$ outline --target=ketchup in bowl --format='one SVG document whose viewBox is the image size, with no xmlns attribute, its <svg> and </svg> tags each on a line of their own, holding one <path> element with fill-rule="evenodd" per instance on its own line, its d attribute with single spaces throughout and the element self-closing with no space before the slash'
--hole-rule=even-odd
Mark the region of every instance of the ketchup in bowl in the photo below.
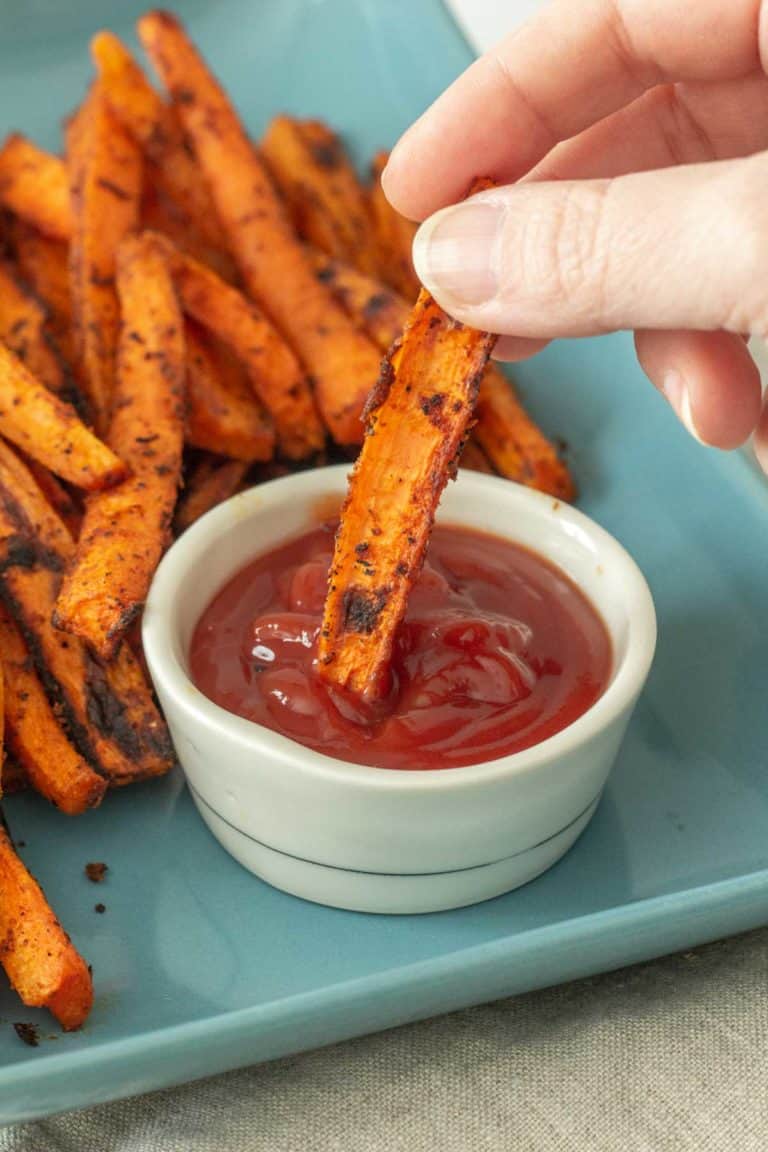
<svg viewBox="0 0 768 1152">
<path fill-rule="evenodd" d="M 396 641 L 388 712 L 373 725 L 359 724 L 343 715 L 315 671 L 317 641 L 333 547 L 333 525 L 311 531 L 250 563 L 223 587 L 208 606 L 194 631 L 190 654 L 191 674 L 196 685 L 218 705 L 328 755 L 356 763 L 393 769 L 436 769 L 488 761 L 529 747 L 557 733 L 582 715 L 605 690 L 611 673 L 611 645 L 606 629 L 595 609 L 567 576 L 541 557 L 502 538 L 455 526 L 436 526 L 430 540 L 427 563 L 410 595 L 407 614 Z"/>
</svg>

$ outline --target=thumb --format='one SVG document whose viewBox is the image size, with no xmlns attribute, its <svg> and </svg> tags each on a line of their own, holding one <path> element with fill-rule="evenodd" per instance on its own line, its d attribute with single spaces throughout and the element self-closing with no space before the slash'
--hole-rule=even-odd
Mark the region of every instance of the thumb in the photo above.
<svg viewBox="0 0 768 1152">
<path fill-rule="evenodd" d="M 435 214 L 421 225 L 414 242 L 413 256 L 418 276 L 447 312 L 466 323 L 488 331 L 527 337 L 581 336 L 614 329 L 667 328 L 724 329 L 764 335 L 768 316 L 768 196 L 768 152 L 748 159 L 674 168 L 594 181 L 525 183 L 489 190 Z"/>
</svg>

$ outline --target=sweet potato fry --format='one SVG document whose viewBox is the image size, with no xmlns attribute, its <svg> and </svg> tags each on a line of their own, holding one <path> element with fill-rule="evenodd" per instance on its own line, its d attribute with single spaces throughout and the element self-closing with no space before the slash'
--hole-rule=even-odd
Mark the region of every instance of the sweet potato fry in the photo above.
<svg viewBox="0 0 768 1152">
<path fill-rule="evenodd" d="M 185 205 L 171 199 L 158 185 L 155 166 L 145 159 L 145 176 L 140 215 L 142 230 L 151 230 L 167 236 L 178 250 L 211 268 L 227 283 L 236 284 L 239 278 L 233 259 L 223 247 L 213 244 L 202 235 L 195 226 Z"/>
<path fill-rule="evenodd" d="M 83 384 L 87 388 L 97 430 L 102 433 L 108 428 L 114 385 L 115 359 L 119 317 L 114 282 L 116 252 L 123 238 L 138 226 L 142 180 L 141 157 L 138 147 L 111 113 L 99 84 L 95 83 L 67 133 L 67 148 L 74 221 L 70 253 L 70 277 L 75 338 Z"/>
<path fill-rule="evenodd" d="M 353 326 L 323 284 L 318 283 L 275 190 L 232 105 L 174 16 L 154 11 L 139 21 L 139 36 L 178 109 L 179 115 L 207 182 L 232 253 L 237 262 L 246 287 L 293 346 L 313 377 L 320 411 L 335 440 L 341 444 L 358 444 L 362 439 L 361 409 L 378 373 L 379 354 L 370 342 Z"/>
<path fill-rule="evenodd" d="M 214 247 L 225 248 L 225 240 L 208 189 L 187 149 L 174 112 L 163 100 L 148 81 L 143 71 L 120 39 L 109 31 L 101 31 L 91 40 L 91 51 L 109 106 L 124 128 L 133 138 L 153 165 L 153 177 L 159 187 L 184 209 L 195 230 Z"/>
<path fill-rule="evenodd" d="M 51 618 L 61 580 L 61 574 L 74 555 L 75 546 L 68 530 L 45 499 L 28 470 L 8 446 L 0 440 L 0 592 L 23 635 L 38 674 L 56 714 L 70 740 L 95 771 L 108 777 L 111 785 L 121 785 L 164 773 L 175 761 L 167 730 L 132 654 L 124 645 L 113 662 L 103 667 L 92 658 L 84 644 L 54 628 Z"/>
<path fill-rule="evenodd" d="M 125 239 L 118 253 L 117 286 L 123 316 L 118 368 L 109 442 L 130 467 L 130 475 L 116 486 L 88 499 L 74 563 L 68 569 L 56 604 L 56 626 L 81 638 L 104 660 L 110 659 L 142 606 L 154 571 L 169 537 L 171 521 L 180 482 L 184 424 L 184 347 L 182 318 L 166 261 L 155 238 L 150 233 Z"/>
<path fill-rule="evenodd" d="M 67 814 L 78 814 L 100 803 L 107 786 L 107 778 L 95 772 L 70 742 L 61 728 L 33 666 L 26 644 L 17 626 L 4 606 L 0 603 L 0 650 L 5 692 L 5 739 L 8 750 L 22 768 L 35 790 Z"/>
<path fill-rule="evenodd" d="M 405 612 L 408 593 L 421 568 L 435 513 L 444 487 L 459 456 L 471 420 L 480 380 L 495 339 L 450 320 L 426 291 L 422 290 L 400 343 L 393 347 L 383 368 L 379 387 L 369 400 L 367 434 L 352 475 L 335 546 L 318 649 L 320 673 L 329 685 L 372 711 L 387 691 L 388 670 L 395 634 Z"/>
<path fill-rule="evenodd" d="M 459 467 L 487 474 L 494 474 L 494 470 L 489 460 L 475 439 L 471 437 L 465 443 L 460 455 L 459 462 Z"/>
<path fill-rule="evenodd" d="M 0 203 L 47 235 L 62 240 L 68 240 L 72 229 L 72 216 L 66 167 L 60 158 L 42 150 L 22 135 L 14 134 L 7 138 L 0 152 Z"/>
<path fill-rule="evenodd" d="M 82 502 L 74 497 L 48 469 L 19 450 L 21 459 L 45 498 L 63 522 L 73 539 L 77 539 L 81 528 L 83 513 Z"/>
<path fill-rule="evenodd" d="M 0 260 L 0 341 L 6 344 L 27 367 L 33 375 L 49 389 L 78 406 L 82 406 L 82 402 L 52 336 L 48 330 L 46 310 L 40 302 L 21 281 L 16 270 L 9 261 Z"/>
<path fill-rule="evenodd" d="M 388 153 L 380 152 L 375 156 L 371 166 L 371 184 L 369 197 L 377 250 L 379 274 L 388 285 L 408 300 L 415 300 L 420 287 L 412 262 L 412 244 L 417 228 L 416 224 L 397 213 L 385 196 L 381 184 L 381 174 L 388 160 Z"/>
<path fill-rule="evenodd" d="M 533 487 L 562 499 L 573 499 L 575 492 L 572 477 L 556 449 L 522 406 L 510 381 L 493 365 L 488 365 L 481 382 L 475 415 L 477 421 L 467 446 L 470 456 L 461 459 L 467 465 L 467 459 L 480 460 L 471 446 L 474 442 L 496 471 L 505 478 Z M 317 275 L 329 285 L 353 320 L 385 351 L 402 332 L 409 310 L 403 297 L 346 265 L 313 251 L 312 258 Z"/>
<path fill-rule="evenodd" d="M 261 153 L 273 178 L 287 205 L 299 234 L 322 251 L 348 263 L 370 275 L 376 275 L 378 268 L 371 214 L 366 195 L 338 136 L 319 120 L 297 120 L 281 114 L 271 121 L 261 143 Z"/>
<path fill-rule="evenodd" d="M 249 387 L 242 368 L 225 348 L 215 345 L 194 322 L 188 320 L 185 324 L 187 416 L 185 441 L 191 446 L 247 462 L 269 460 L 274 453 L 275 435 L 271 421 Z"/>
<path fill-rule="evenodd" d="M 189 477 L 177 507 L 175 521 L 175 531 L 177 536 L 207 512 L 239 491 L 246 477 L 247 465 L 237 460 L 222 460 L 211 457 L 204 457 L 199 461 Z"/>
<path fill-rule="evenodd" d="M 85 427 L 70 404 L 51 392 L 38 381 L 9 349 L 0 343 L 0 433 L 63 479 L 86 490 L 99 489 L 119 481 L 125 474 L 125 466 L 112 451 Z"/>
<path fill-rule="evenodd" d="M 575 498 L 575 486 L 568 467 L 560 457 L 556 448 L 524 409 L 509 380 L 495 366 L 489 366 L 481 381 L 476 409 L 477 422 L 474 432 L 474 437 L 500 475 L 567 501 Z"/>
<path fill-rule="evenodd" d="M 332 259 L 315 249 L 309 252 L 317 278 L 328 286 L 355 324 L 365 332 L 382 351 L 387 351 L 394 340 L 401 335 L 410 312 L 410 307 L 405 299 L 392 289 L 378 281 L 370 278 L 348 264 Z"/>
<path fill-rule="evenodd" d="M 92 979 L 88 967 L 58 922 L 40 887 L 16 854 L 7 832 L 0 826 L 0 960 L 13 987 L 25 1005 L 48 1008 L 66 1031 L 79 1028 L 87 1018 L 93 1003 Z"/>
<path fill-rule="evenodd" d="M 14 254 L 22 277 L 46 309 L 47 326 L 64 358 L 68 367 L 74 367 L 76 360 L 71 328 L 72 322 L 68 264 L 68 242 L 50 238 L 20 219 L 15 219 L 12 224 L 11 232 Z"/>
<path fill-rule="evenodd" d="M 230 347 L 246 369 L 253 389 L 274 421 L 278 445 L 284 455 L 293 459 L 300 459 L 320 450 L 325 442 L 325 434 L 316 409 L 306 373 L 288 345 L 261 312 L 236 289 L 222 282 L 212 270 L 175 250 L 163 237 L 158 236 L 175 281 L 183 310 Z"/>
</svg>

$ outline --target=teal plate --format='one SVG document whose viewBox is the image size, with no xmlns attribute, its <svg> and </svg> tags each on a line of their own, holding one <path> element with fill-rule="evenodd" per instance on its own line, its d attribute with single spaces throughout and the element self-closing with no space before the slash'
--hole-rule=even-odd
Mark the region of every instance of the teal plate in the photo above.
<svg viewBox="0 0 768 1152">
<path fill-rule="evenodd" d="M 71 821 L 31 795 L 9 799 L 6 810 L 25 857 L 94 970 L 97 1003 L 85 1030 L 62 1036 L 47 1015 L 22 1008 L 5 985 L 0 990 L 0 1121 L 12 1122 L 144 1091 L 637 961 L 768 921 L 768 789 L 765 742 L 768 490 L 746 459 L 702 449 L 687 437 L 636 368 L 629 339 L 621 337 L 557 344 L 517 372 L 527 400 L 546 428 L 568 440 L 584 509 L 620 539 L 646 571 L 656 602 L 661 630 L 657 658 L 604 799 L 586 833 L 561 863 L 523 890 L 472 908 L 428 916 L 383 918 L 325 909 L 279 893 L 240 869 L 207 833 L 179 777 L 110 796 L 101 810 Z M 469 51 L 437 0 L 314 0 L 274 3 L 182 3 L 181 12 L 256 133 L 277 109 L 326 118 L 343 129 L 360 158 L 391 141 L 469 61 Z M 55 147 L 51 124 L 77 102 L 88 71 L 84 36 L 106 18 L 101 4 L 4 3 L 0 105 L 8 123 Z M 34 1051 L 17 1040 L 12 1021 L 36 1022 L 42 1041 Z M 105 860 L 111 869 L 103 886 L 89 885 L 82 870 L 88 860 Z M 139 4 L 114 2 L 112 27 L 125 32 Z"/>
</svg>

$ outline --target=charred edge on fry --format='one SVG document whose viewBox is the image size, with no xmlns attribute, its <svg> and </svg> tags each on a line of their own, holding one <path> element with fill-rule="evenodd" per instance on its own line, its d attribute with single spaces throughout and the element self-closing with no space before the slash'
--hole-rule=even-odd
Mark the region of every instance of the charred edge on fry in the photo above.
<svg viewBox="0 0 768 1152">
<path fill-rule="evenodd" d="M 389 588 L 381 588 L 374 590 L 368 590 L 352 584 L 346 591 L 342 600 L 343 618 L 343 631 L 361 634 L 371 634 L 375 629 L 380 615 L 386 605 L 390 592 Z"/>
</svg>

